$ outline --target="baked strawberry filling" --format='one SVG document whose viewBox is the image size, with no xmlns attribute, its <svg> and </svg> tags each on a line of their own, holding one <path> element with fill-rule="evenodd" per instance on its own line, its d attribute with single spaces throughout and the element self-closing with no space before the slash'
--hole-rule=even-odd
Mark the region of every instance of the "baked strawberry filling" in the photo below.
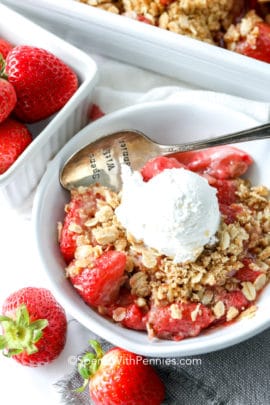
<svg viewBox="0 0 270 405">
<path fill-rule="evenodd" d="M 102 315 L 127 328 L 147 331 L 150 338 L 178 340 L 198 335 L 206 328 L 234 321 L 244 316 L 249 316 L 257 310 L 255 303 L 259 293 L 268 281 L 270 258 L 270 213 L 269 190 L 263 186 L 252 186 L 249 181 L 241 178 L 253 161 L 248 154 L 236 148 L 227 146 L 212 148 L 202 151 L 178 154 L 173 157 L 158 157 L 148 161 L 141 170 L 142 179 L 146 184 L 165 170 L 189 170 L 206 179 L 211 187 L 215 187 L 220 214 L 220 221 L 214 240 L 204 245 L 194 260 L 178 261 L 137 238 L 124 227 L 116 214 L 123 195 L 98 184 L 87 188 L 79 188 L 71 192 L 71 200 L 66 207 L 66 215 L 63 225 L 59 225 L 59 237 L 60 249 L 67 264 L 66 271 L 67 276 L 86 304 L 94 308 Z"/>
</svg>

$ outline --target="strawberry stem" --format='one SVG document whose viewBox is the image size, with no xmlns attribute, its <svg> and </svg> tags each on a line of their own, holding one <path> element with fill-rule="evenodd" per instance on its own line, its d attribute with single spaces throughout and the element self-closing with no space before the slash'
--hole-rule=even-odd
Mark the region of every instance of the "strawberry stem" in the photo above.
<svg viewBox="0 0 270 405">
<path fill-rule="evenodd" d="M 4 335 L 0 335 L 0 350 L 3 350 L 3 354 L 8 357 L 19 354 L 25 351 L 29 355 L 37 352 L 38 350 L 37 346 L 35 345 L 43 335 L 43 329 L 47 327 L 48 321 L 45 319 L 38 320 L 31 322 L 30 319 L 29 312 L 24 304 L 17 308 L 16 312 L 15 319 L 5 316 L 0 316 L 0 322 L 2 325 L 4 331 Z"/>
<path fill-rule="evenodd" d="M 83 385 L 75 390 L 77 392 L 82 392 L 86 387 L 90 378 L 96 373 L 100 365 L 101 360 L 104 355 L 104 353 L 101 346 L 99 342 L 95 340 L 89 340 L 89 345 L 93 348 L 94 352 L 87 352 L 82 358 L 78 365 L 78 370 L 79 374 L 83 377 L 84 381 Z"/>
</svg>

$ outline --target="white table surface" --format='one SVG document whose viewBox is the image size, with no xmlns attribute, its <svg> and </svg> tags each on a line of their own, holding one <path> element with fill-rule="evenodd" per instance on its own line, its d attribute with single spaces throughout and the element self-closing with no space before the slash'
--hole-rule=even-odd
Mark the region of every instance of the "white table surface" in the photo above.
<svg viewBox="0 0 270 405">
<path fill-rule="evenodd" d="M 53 385 L 54 382 L 60 379 L 72 370 L 72 366 L 70 363 L 70 356 L 75 356 L 80 353 L 80 350 L 87 345 L 88 336 L 87 331 L 74 320 L 69 320 L 67 342 L 64 350 L 59 358 L 49 365 L 36 368 L 31 368 L 22 366 L 12 359 L 8 359 L 0 354 L 1 397 L 8 399 L 7 405 L 24 404 L 52 405 L 60 403 L 60 397 Z M 39 286 L 51 288 L 45 274 L 41 269 L 33 245 L 33 235 L 31 221 L 2 206 L 0 200 L 0 218 L 1 230 L 0 235 L 1 257 L 1 269 L 2 273 L 0 293 L 0 303 L 2 304 L 5 298 L 11 293 L 18 289 L 28 286 Z"/>
</svg>

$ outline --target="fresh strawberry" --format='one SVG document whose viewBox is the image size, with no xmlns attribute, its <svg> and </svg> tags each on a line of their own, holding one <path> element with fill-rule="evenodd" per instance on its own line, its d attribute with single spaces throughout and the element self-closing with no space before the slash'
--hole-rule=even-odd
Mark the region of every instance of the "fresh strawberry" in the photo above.
<svg viewBox="0 0 270 405">
<path fill-rule="evenodd" d="M 12 294 L 5 300 L 2 310 L 3 314 L 0 319 L 3 329 L 3 334 L 0 338 L 0 347 L 8 357 L 11 357 L 23 365 L 34 367 L 49 363 L 55 359 L 60 353 L 64 347 L 66 339 L 67 322 L 64 310 L 55 299 L 49 290 L 42 288 L 27 287 L 19 290 Z"/>
<path fill-rule="evenodd" d="M 178 160 L 190 170 L 203 174 L 205 173 L 218 179 L 232 179 L 240 176 L 245 173 L 249 166 L 253 163 L 253 159 L 245 152 L 234 147 L 230 146 L 218 146 L 202 150 L 177 153 L 175 156 Z"/>
<path fill-rule="evenodd" d="M 159 156 L 149 160 L 143 167 L 141 170 L 141 173 L 145 182 L 149 180 L 156 175 L 162 172 L 163 170 L 168 169 L 186 167 L 182 164 L 176 159 L 172 157 Z"/>
<path fill-rule="evenodd" d="M 258 30 L 258 35 L 255 44 L 251 44 L 245 39 L 241 40 L 237 45 L 235 51 L 244 55 L 260 60 L 265 62 L 270 63 L 270 25 L 264 22 L 257 22 L 256 26 Z"/>
<path fill-rule="evenodd" d="M 95 405 L 160 405 L 164 399 L 165 393 L 165 386 L 153 367 L 147 363 L 147 359 L 143 357 L 117 347 L 112 349 L 104 354 L 100 345 L 98 342 L 92 340 L 89 342 L 95 350 L 96 354 L 92 352 L 87 353 L 82 359 L 78 367 L 79 372 L 86 382 L 82 388 L 83 390 L 89 382 L 89 391 L 91 399 Z"/>
<path fill-rule="evenodd" d="M 2 78 L 0 78 L 0 123 L 2 123 L 10 114 L 14 108 L 16 104 L 17 99 L 15 91 L 13 86 L 6 80 Z"/>
<path fill-rule="evenodd" d="M 102 254 L 101 256 L 94 260 L 91 267 L 83 268 L 79 274 L 69 276 L 72 283 L 86 303 L 94 307 L 101 306 L 105 306 L 115 301 L 119 293 L 119 290 L 124 280 L 124 273 L 126 265 L 126 256 L 123 252 L 115 251 L 109 251 Z"/>
<path fill-rule="evenodd" d="M 84 227 L 85 217 L 91 218 L 94 214 L 96 207 L 96 202 L 94 193 L 90 189 L 85 193 L 81 194 L 76 190 L 71 191 L 71 202 L 67 205 L 66 210 L 67 213 L 64 222 L 60 235 L 59 241 L 60 245 L 60 250 L 66 262 L 67 263 L 71 262 L 74 258 L 75 251 L 77 246 L 76 243 L 76 239 L 80 235 L 73 230 L 74 226 Z"/>
<path fill-rule="evenodd" d="M 177 341 L 181 340 L 187 337 L 193 337 L 198 335 L 201 331 L 203 329 L 209 326 L 213 320 L 213 316 L 210 309 L 200 303 L 198 308 L 196 303 L 187 302 L 189 303 L 184 303 L 174 304 L 173 308 L 169 305 L 161 307 L 152 306 L 147 316 L 149 324 L 154 336 L 164 339 L 169 339 Z"/>
<path fill-rule="evenodd" d="M 0 38 L 0 53 L 2 56 L 4 60 L 13 47 L 13 45 L 9 42 L 3 38 Z"/>
<path fill-rule="evenodd" d="M 30 143 L 32 140 L 31 134 L 25 125 L 19 122 L 9 118 L 0 124 L 0 174 L 3 174 L 15 161 L 18 157 Z"/>
<path fill-rule="evenodd" d="M 6 72 L 10 83 L 14 86 L 17 96 L 17 104 L 14 111 L 18 118 L 26 122 L 33 122 L 44 119 L 56 112 L 64 106 L 77 89 L 78 85 L 78 80 L 75 72 L 57 57 L 44 49 L 23 45 L 14 47 L 8 54 L 6 61 Z"/>
</svg>

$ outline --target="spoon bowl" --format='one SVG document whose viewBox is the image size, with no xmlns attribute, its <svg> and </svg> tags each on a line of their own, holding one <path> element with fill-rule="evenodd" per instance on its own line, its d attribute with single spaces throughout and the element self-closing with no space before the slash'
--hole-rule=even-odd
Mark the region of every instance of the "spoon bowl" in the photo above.
<svg viewBox="0 0 270 405">
<path fill-rule="evenodd" d="M 93 142 L 76 152 L 65 162 L 60 174 L 60 182 L 63 187 L 69 190 L 83 186 L 88 186 L 92 184 L 99 183 L 105 186 L 112 188 L 118 192 L 121 188 L 121 164 L 127 164 L 134 170 L 138 170 L 150 159 L 159 155 L 166 156 L 188 151 L 201 149 L 216 146 L 260 139 L 265 139 L 270 137 L 270 122 L 247 130 L 241 131 L 226 135 L 189 143 L 177 145 L 164 145 L 153 141 L 142 132 L 135 130 L 127 130 L 119 131 L 101 138 Z"/>
</svg>

